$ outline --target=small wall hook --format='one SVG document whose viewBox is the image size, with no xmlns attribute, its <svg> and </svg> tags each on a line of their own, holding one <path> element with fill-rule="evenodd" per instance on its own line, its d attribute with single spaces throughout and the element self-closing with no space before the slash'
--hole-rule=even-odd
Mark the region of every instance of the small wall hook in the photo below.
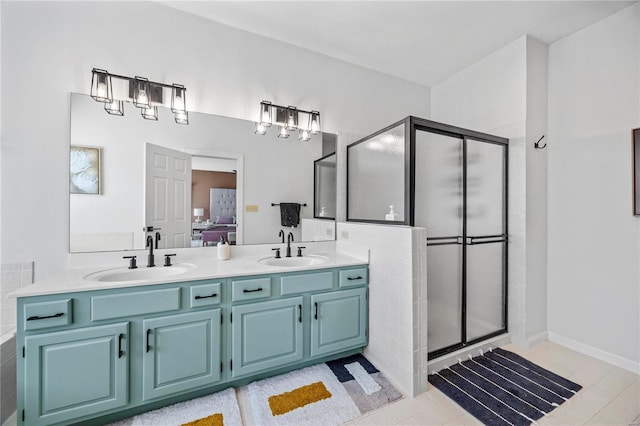
<svg viewBox="0 0 640 426">
<path fill-rule="evenodd" d="M 543 149 L 547 146 L 546 142 L 544 145 L 540 145 L 540 141 L 541 142 L 543 138 L 544 140 L 545 135 L 542 135 L 542 136 L 538 141 L 534 143 L 534 148 L 537 149 Z"/>
</svg>

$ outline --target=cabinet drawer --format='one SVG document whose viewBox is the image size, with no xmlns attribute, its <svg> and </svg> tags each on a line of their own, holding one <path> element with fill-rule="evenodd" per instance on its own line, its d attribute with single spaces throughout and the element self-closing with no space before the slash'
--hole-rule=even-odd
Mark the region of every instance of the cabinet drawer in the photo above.
<svg viewBox="0 0 640 426">
<path fill-rule="evenodd" d="M 24 331 L 43 329 L 44 328 L 69 325 L 72 323 L 72 299 L 61 299 L 61 300 L 24 304 Z"/>
<path fill-rule="evenodd" d="M 216 305 L 221 302 L 221 283 L 218 282 L 214 283 L 190 286 L 190 308 L 205 306 Z"/>
<path fill-rule="evenodd" d="M 163 312 L 180 309 L 180 287 L 173 288 L 127 293 L 91 297 L 91 320 L 93 321 L 155 313 Z"/>
<path fill-rule="evenodd" d="M 284 295 L 331 289 L 333 286 L 333 272 L 321 272 L 323 273 L 318 273 L 295 275 L 285 276 L 281 278 L 281 294 Z"/>
<path fill-rule="evenodd" d="M 232 301 L 240 301 L 264 298 L 271 296 L 271 278 L 268 277 L 254 279 L 238 280 L 232 280 Z"/>
<path fill-rule="evenodd" d="M 368 279 L 368 270 L 367 266 L 362 268 L 358 268 L 345 270 L 341 270 L 339 273 L 339 286 L 340 288 L 356 286 L 363 285 L 367 283 Z"/>
</svg>

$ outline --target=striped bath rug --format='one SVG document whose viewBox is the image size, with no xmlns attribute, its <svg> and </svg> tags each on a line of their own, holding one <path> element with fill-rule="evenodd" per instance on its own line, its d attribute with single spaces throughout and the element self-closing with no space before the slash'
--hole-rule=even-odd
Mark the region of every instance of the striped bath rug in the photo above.
<svg viewBox="0 0 640 426">
<path fill-rule="evenodd" d="M 372 364 L 363 355 L 355 355 L 350 357 L 312 366 L 251 383 L 247 388 L 255 425 L 338 425 L 349 421 L 398 399 L 403 397 Z"/>
<path fill-rule="evenodd" d="M 489 352 L 459 363 L 429 376 L 429 382 L 484 424 L 497 425 L 528 425 L 541 418 L 566 401 L 583 387 L 543 368 L 514 353 L 497 348 Z"/>
</svg>

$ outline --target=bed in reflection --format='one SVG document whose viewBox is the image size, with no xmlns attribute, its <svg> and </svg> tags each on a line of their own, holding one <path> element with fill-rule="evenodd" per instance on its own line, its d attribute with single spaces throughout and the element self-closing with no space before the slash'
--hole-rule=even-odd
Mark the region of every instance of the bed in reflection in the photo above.
<svg viewBox="0 0 640 426">
<path fill-rule="evenodd" d="M 215 245 L 223 239 L 233 245 L 236 243 L 236 231 L 237 227 L 236 220 L 236 189 L 222 188 L 210 188 L 210 218 L 207 223 L 200 224 L 200 233 L 193 232 L 192 247 L 198 247 L 210 245 Z"/>
</svg>

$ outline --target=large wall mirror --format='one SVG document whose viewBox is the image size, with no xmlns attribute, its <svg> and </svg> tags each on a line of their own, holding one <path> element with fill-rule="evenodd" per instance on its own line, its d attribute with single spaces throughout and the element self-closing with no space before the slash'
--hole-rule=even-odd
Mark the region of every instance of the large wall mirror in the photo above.
<svg viewBox="0 0 640 426">
<path fill-rule="evenodd" d="M 160 228 L 159 248 L 197 247 L 216 243 L 221 236 L 235 244 L 280 243 L 279 231 L 292 232 L 296 241 L 334 240 L 335 236 L 335 223 L 327 218 L 314 218 L 314 162 L 335 150 L 335 135 L 325 133 L 313 136 L 309 142 L 300 142 L 294 133 L 287 139 L 277 138 L 277 129 L 271 129 L 266 136 L 254 135 L 255 122 L 194 112 L 189 114 L 189 125 L 176 124 L 170 109 L 159 107 L 158 121 L 144 120 L 138 108 L 125 102 L 125 116 L 111 116 L 104 111 L 103 105 L 83 94 L 71 94 L 70 169 L 70 252 L 88 252 L 144 249 L 147 226 Z M 280 203 L 300 204 L 300 223 L 295 227 L 282 227 Z M 317 188 L 317 181 L 315 191 L 335 194 L 335 189 Z M 335 179 L 327 178 L 327 182 L 335 186 Z"/>
</svg>

